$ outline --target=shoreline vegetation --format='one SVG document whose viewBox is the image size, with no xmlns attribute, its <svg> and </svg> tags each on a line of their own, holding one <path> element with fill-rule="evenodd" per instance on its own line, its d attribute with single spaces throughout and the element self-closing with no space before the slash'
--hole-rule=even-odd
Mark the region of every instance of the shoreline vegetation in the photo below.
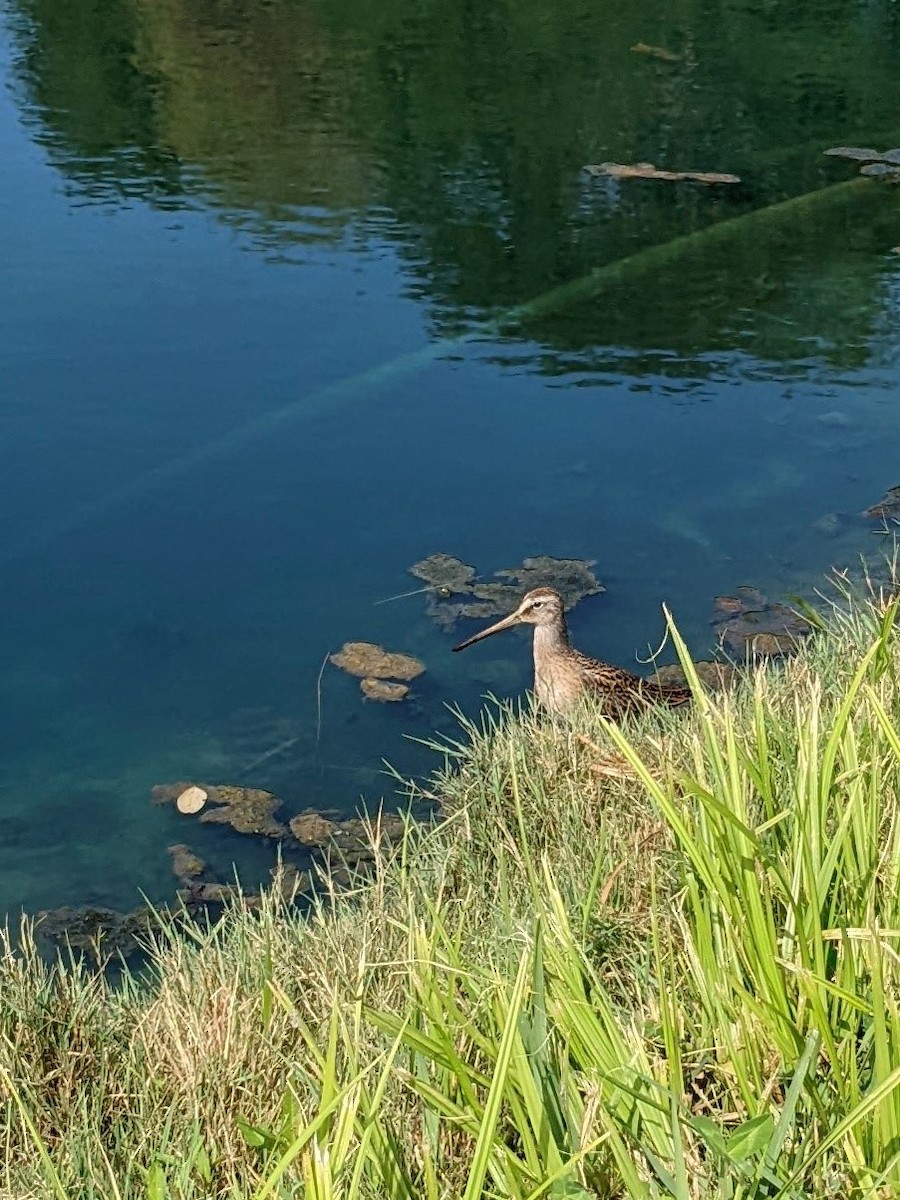
<svg viewBox="0 0 900 1200">
<path fill-rule="evenodd" d="M 505 705 L 489 707 L 477 727 L 467 722 L 423 796 L 442 807 L 441 824 L 410 824 L 399 844 L 381 845 L 373 818 L 374 864 L 348 887 L 331 887 L 327 875 L 305 914 L 287 906 L 277 885 L 254 912 L 237 905 L 214 927 L 162 925 L 144 967 L 112 982 L 80 960 L 42 961 L 28 923 L 0 943 L 0 1197 L 186 1199 L 195 1197 L 426 1200 L 673 1197 L 682 1200 L 895 1196 L 900 1188 L 900 663 L 895 628 L 900 597 L 871 593 L 835 605 L 818 632 L 782 665 L 756 668 L 729 692 L 709 693 L 693 678 L 697 701 L 690 712 L 654 712 L 617 728 L 588 706 L 565 724 Z"/>
</svg>

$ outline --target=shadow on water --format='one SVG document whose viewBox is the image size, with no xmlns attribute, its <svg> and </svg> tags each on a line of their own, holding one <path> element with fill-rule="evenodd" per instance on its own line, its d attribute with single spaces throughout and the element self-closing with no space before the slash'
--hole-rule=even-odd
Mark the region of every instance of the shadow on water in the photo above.
<svg viewBox="0 0 900 1200">
<path fill-rule="evenodd" d="M 459 555 L 487 576 L 536 552 L 593 559 L 608 590 L 572 613 L 573 635 L 588 650 L 627 664 L 658 640 L 665 598 L 698 653 L 710 648 L 713 595 L 751 581 L 771 594 L 810 591 L 830 565 L 849 562 L 873 540 L 857 513 L 895 482 L 899 189 L 855 179 L 850 165 L 821 154 L 836 142 L 897 146 L 899 20 L 895 5 L 722 3 L 570 4 L 551 14 L 535 0 L 480 9 L 387 3 L 186 4 L 175 0 L 16 0 L 6 6 L 0 141 L 11 185 L 0 199 L 8 294 L 0 318 L 7 397 L 0 416 L 0 563 L 8 618 L 2 630 L 1 908 L 90 902 L 132 908 L 139 888 L 154 900 L 173 893 L 166 844 L 184 840 L 183 821 L 146 801 L 153 784 L 188 778 L 276 789 L 290 812 L 311 805 L 346 811 L 394 790 L 381 759 L 412 773 L 429 769 L 434 758 L 407 737 L 454 730 L 446 702 L 474 709 L 485 691 L 514 695 L 528 683 L 528 650 L 514 634 L 457 663 L 420 597 L 377 603 L 412 588 L 408 566 L 436 549 Z M 365 703 L 355 681 L 321 664 L 343 641 L 363 638 L 418 655 L 429 667 L 403 705 Z M 591 178 L 582 167 L 607 160 L 738 173 L 737 187 Z M 272 848 L 205 826 L 195 848 L 226 877 L 234 860 L 250 882 L 267 876 Z"/>
</svg>

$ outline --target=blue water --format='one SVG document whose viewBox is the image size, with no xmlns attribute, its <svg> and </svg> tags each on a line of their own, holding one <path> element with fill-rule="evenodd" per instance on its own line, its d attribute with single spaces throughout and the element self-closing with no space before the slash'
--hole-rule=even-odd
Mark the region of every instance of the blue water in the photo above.
<svg viewBox="0 0 900 1200">
<path fill-rule="evenodd" d="M 454 636 L 433 626 L 420 595 L 379 603 L 417 586 L 407 568 L 434 550 L 458 555 L 487 575 L 535 553 L 591 558 L 608 591 L 572 612 L 573 638 L 586 650 L 628 665 L 658 642 L 667 601 L 698 656 L 711 649 L 712 597 L 749 582 L 772 594 L 811 593 L 829 569 L 873 548 L 872 526 L 853 517 L 898 481 L 898 292 L 900 257 L 864 215 L 857 230 L 851 213 L 812 241 L 766 250 L 758 272 L 724 280 L 720 261 L 662 292 L 646 277 L 606 303 L 596 300 L 501 337 L 482 321 L 598 264 L 854 173 L 851 164 L 820 164 L 821 146 L 802 157 L 826 175 L 809 180 L 795 163 L 757 193 L 723 201 L 703 192 L 591 190 L 571 164 L 615 156 L 620 148 L 571 129 L 565 195 L 548 200 L 540 159 L 515 183 L 491 170 L 444 109 L 431 140 L 404 126 L 403 155 L 344 136 L 359 166 L 337 197 L 301 178 L 293 204 L 268 180 L 223 155 L 177 148 L 175 113 L 194 131 L 172 97 L 164 159 L 178 164 L 171 198 L 128 141 L 80 148 L 28 47 L 54 38 L 51 3 L 9 9 L 0 45 L 0 149 L 5 181 L 0 191 L 0 583 L 4 600 L 0 642 L 0 909 L 12 912 L 91 902 L 124 908 L 173 895 L 166 845 L 186 839 L 226 879 L 236 868 L 250 885 L 266 875 L 274 849 L 149 805 L 152 785 L 179 779 L 272 786 L 290 813 L 311 805 L 352 812 L 361 800 L 397 802 L 383 759 L 412 774 L 438 764 L 414 739 L 455 729 L 447 704 L 475 713 L 485 691 L 515 697 L 529 684 L 528 645 L 513 634 L 453 657 Z M 328 652 L 361 638 L 421 656 L 428 667 L 404 705 L 363 703 L 353 678 L 322 663 Z M 720 162 L 704 128 L 670 138 L 697 151 L 687 166 L 729 169 L 747 148 L 734 136 Z M 422 233 L 445 155 L 459 175 L 443 199 L 457 214 Z M 867 83 L 849 129 L 831 114 L 805 132 L 842 142 L 865 129 Z M 536 139 L 525 88 L 508 138 Z M 420 63 L 421 43 L 398 43 L 396 69 Z M 337 39 L 337 70 L 357 71 L 346 33 Z M 837 538 L 814 524 L 828 513 L 843 514 Z M 246 768 L 285 739 L 292 752 Z M 686 122 L 675 83 L 668 122 Z M 341 93 L 328 78 L 318 84 L 327 100 Z M 891 212 L 900 244 L 900 198 Z M 322 180 L 337 168 L 323 153 Z"/>
</svg>

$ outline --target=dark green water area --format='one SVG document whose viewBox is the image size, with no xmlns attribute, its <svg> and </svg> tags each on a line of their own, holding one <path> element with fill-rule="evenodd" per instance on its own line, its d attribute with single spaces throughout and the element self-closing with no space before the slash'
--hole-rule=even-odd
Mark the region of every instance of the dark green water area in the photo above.
<svg viewBox="0 0 900 1200">
<path fill-rule="evenodd" d="M 486 5 L 453 0 L 4 0 L 0 13 L 0 589 L 0 911 L 170 900 L 175 890 L 166 846 L 187 840 L 221 878 L 265 879 L 274 846 L 148 803 L 153 784 L 186 779 L 272 788 L 291 813 L 397 798 L 381 761 L 420 774 L 440 761 L 413 739 L 456 730 L 449 703 L 476 714 L 484 694 L 521 695 L 531 676 L 526 639 L 509 633 L 455 657 L 449 649 L 478 623 L 439 628 L 420 595 L 379 603 L 418 586 L 408 567 L 434 551 L 457 555 L 487 576 L 537 553 L 591 559 L 607 590 L 572 610 L 573 640 L 586 651 L 629 666 L 659 641 L 665 600 L 698 657 L 713 648 L 713 597 L 749 583 L 772 597 L 812 593 L 832 565 L 850 565 L 876 544 L 874 524 L 858 514 L 900 480 L 900 187 L 859 177 L 857 163 L 824 155 L 829 146 L 900 146 L 900 6 L 890 0 L 644 0 L 502 0 Z M 427 668 L 402 704 L 364 702 L 356 680 L 322 661 L 346 640 L 368 640 L 421 657 Z M 583 170 L 606 161 L 739 175 L 738 185 L 620 178 Z"/>
</svg>

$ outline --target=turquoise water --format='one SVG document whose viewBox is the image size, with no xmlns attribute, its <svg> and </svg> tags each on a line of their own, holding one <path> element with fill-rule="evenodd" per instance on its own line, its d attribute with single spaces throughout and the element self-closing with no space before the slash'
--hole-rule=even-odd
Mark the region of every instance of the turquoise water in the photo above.
<svg viewBox="0 0 900 1200">
<path fill-rule="evenodd" d="M 394 791 L 381 762 L 425 772 L 435 759 L 412 739 L 455 730 L 449 703 L 475 713 L 485 691 L 515 697 L 529 682 L 528 646 L 513 634 L 453 657 L 454 636 L 431 623 L 420 595 L 378 603 L 417 586 L 408 567 L 434 550 L 458 555 L 487 575 L 537 553 L 591 558 L 608 591 L 572 612 L 573 637 L 588 651 L 627 665 L 659 640 L 666 600 L 698 656 L 710 650 L 713 596 L 750 582 L 772 595 L 812 591 L 827 570 L 873 548 L 871 526 L 853 516 L 898 481 L 900 189 L 865 182 L 793 219 L 747 224 L 747 213 L 854 178 L 854 165 L 822 157 L 829 144 L 900 145 L 897 11 L 892 4 L 814 4 L 801 22 L 793 6 L 653 4 L 634 14 L 626 3 L 498 6 L 487 15 L 456 2 L 433 14 L 407 2 L 178 5 L 24 0 L 6 6 L 0 38 L 0 262 L 0 583 L 4 600 L 0 642 L 0 908 L 12 912 L 88 902 L 124 907 L 173 895 L 166 845 L 185 839 L 226 879 L 235 865 L 248 884 L 266 875 L 273 850 L 149 805 L 152 784 L 185 778 L 273 787 L 290 813 L 312 804 L 347 811 Z M 428 667 L 404 705 L 363 703 L 354 679 L 322 667 L 326 653 L 361 638 L 421 656 Z M 632 260 L 613 287 L 499 335 L 491 318 L 615 260 Z M 580 167 L 609 159 L 741 174 L 738 188 L 590 179 Z M 640 253 L 694 233 L 695 243 L 643 268 Z M 637 41 L 669 49 L 675 62 L 629 50 Z M 705 242 L 701 233 L 732 219 L 735 233 Z M 290 752 L 252 764 L 285 740 Z"/>
</svg>

